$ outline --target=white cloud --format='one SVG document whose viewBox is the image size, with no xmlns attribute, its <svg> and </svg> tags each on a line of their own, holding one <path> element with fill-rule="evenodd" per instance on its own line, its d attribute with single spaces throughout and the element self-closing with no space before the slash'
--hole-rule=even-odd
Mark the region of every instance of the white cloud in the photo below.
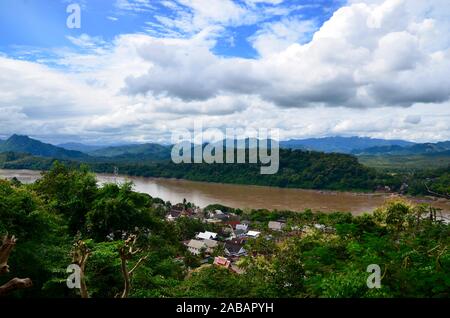
<svg viewBox="0 0 450 318">
<path fill-rule="evenodd" d="M 285 18 L 273 23 L 265 23 L 257 33 L 249 39 L 254 47 L 261 56 L 268 55 L 282 51 L 286 49 L 294 43 L 305 42 L 308 40 L 310 34 L 317 28 L 313 20 L 303 20 L 302 17 L 294 18 Z"/>
<path fill-rule="evenodd" d="M 213 48 L 227 26 L 261 21 L 260 16 L 246 6 L 229 1 L 213 1 L 207 7 L 195 0 L 180 0 L 171 3 L 183 16 L 181 20 L 159 18 L 160 22 L 193 35 L 165 38 L 133 34 L 118 36 L 111 44 L 87 35 L 69 39 L 84 50 L 80 52 L 61 51 L 53 64 L 64 67 L 64 71 L 35 62 L 18 61 L 4 55 L 0 56 L 0 134 L 19 132 L 46 135 L 79 136 L 89 141 L 98 140 L 156 141 L 169 140 L 171 130 L 183 127 L 192 129 L 193 119 L 203 119 L 205 126 L 272 127 L 281 129 L 283 138 L 335 135 L 359 135 L 388 138 L 400 138 L 420 141 L 450 139 L 450 41 L 448 37 L 450 10 L 446 2 L 438 0 L 424 2 L 416 0 L 354 1 L 337 11 L 313 36 L 310 42 L 304 43 L 314 28 L 313 22 L 299 18 L 284 18 L 277 22 L 261 24 L 258 32 L 250 40 L 261 56 L 257 59 L 225 58 L 214 55 Z M 124 10 L 151 10 L 146 1 L 128 1 L 120 3 Z M 263 3 L 249 0 L 255 7 Z"/>
<path fill-rule="evenodd" d="M 252 5 L 261 3 L 265 4 L 276 5 L 280 4 L 285 1 L 283 0 L 245 0 L 246 3 Z"/>
<path fill-rule="evenodd" d="M 416 125 L 420 123 L 422 119 L 420 115 L 407 115 L 404 120 L 405 123 L 407 123 L 411 124 Z"/>
<path fill-rule="evenodd" d="M 450 96 L 450 79 L 447 75 L 450 70 L 449 47 L 435 45 L 438 49 L 428 47 L 429 38 L 440 25 L 439 14 L 435 17 L 430 14 L 436 3 L 417 7 L 417 1 L 396 0 L 385 2 L 379 5 L 359 3 L 339 9 L 315 34 L 311 43 L 292 45 L 313 29 L 311 22 L 285 19 L 277 23 L 265 25 L 252 39 L 254 45 L 264 57 L 258 60 L 221 59 L 213 55 L 207 47 L 194 47 L 190 41 L 186 47 L 169 48 L 164 42 L 157 48 L 147 49 L 153 52 L 160 50 L 177 51 L 176 56 L 172 56 L 168 65 L 159 63 L 155 54 L 143 57 L 156 64 L 145 76 L 127 79 L 128 91 L 134 93 L 152 92 L 189 100 L 195 99 L 202 100 L 217 96 L 223 92 L 257 95 L 280 106 L 291 107 L 305 107 L 318 105 L 358 107 L 409 106 L 419 102 L 429 103 L 446 101 Z M 417 26 L 431 19 L 436 27 L 427 26 L 422 28 Z M 236 78 L 236 72 L 241 73 L 241 78 Z M 164 59 L 171 54 L 164 53 Z M 240 72 L 235 69 L 238 64 Z"/>
<path fill-rule="evenodd" d="M 290 12 L 304 8 L 300 6 L 292 6 L 284 5 L 282 0 L 247 0 L 243 3 L 231 0 L 208 0 L 206 5 L 204 0 L 177 0 L 173 1 L 162 1 L 161 4 L 172 10 L 171 16 L 154 15 L 160 25 L 151 22 L 154 28 L 159 29 L 162 25 L 165 29 L 165 33 L 181 32 L 184 36 L 190 36 L 206 28 L 213 27 L 234 27 L 253 24 L 260 23 L 275 16 L 289 15 Z"/>
<path fill-rule="evenodd" d="M 152 10 L 156 8 L 152 5 L 150 0 L 115 0 L 115 5 L 117 9 L 122 10 L 139 13 L 152 11 Z"/>
</svg>

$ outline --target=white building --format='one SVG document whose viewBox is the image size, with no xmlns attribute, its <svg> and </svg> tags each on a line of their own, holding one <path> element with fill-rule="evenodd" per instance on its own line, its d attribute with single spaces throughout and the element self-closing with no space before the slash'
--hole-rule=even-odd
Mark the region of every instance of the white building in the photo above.
<svg viewBox="0 0 450 318">
<path fill-rule="evenodd" d="M 249 237 L 255 238 L 259 237 L 261 233 L 257 231 L 248 231 L 246 235 Z"/>
<path fill-rule="evenodd" d="M 205 231 L 205 232 L 198 233 L 196 237 L 197 239 L 210 240 L 216 239 L 218 234 L 217 233 Z"/>
<path fill-rule="evenodd" d="M 270 221 L 268 225 L 269 229 L 271 230 L 278 231 L 282 231 L 283 229 L 286 225 L 285 223 L 276 221 Z"/>
<path fill-rule="evenodd" d="M 205 243 L 203 241 L 197 240 L 190 240 L 187 245 L 188 251 L 195 255 L 200 255 L 202 251 L 206 251 L 207 247 Z"/>
</svg>

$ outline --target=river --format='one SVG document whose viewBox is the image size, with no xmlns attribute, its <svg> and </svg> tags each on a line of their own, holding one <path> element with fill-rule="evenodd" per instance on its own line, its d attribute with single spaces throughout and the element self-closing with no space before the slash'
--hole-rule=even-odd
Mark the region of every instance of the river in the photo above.
<svg viewBox="0 0 450 318">
<path fill-rule="evenodd" d="M 256 186 L 211 183 L 182 180 L 120 176 L 102 174 L 97 174 L 98 183 L 133 181 L 135 190 L 174 203 L 182 202 L 184 198 L 202 207 L 212 204 L 217 203 L 236 208 L 260 208 L 284 210 L 301 211 L 308 208 L 314 211 L 332 212 L 337 211 L 351 212 L 356 215 L 365 212 L 371 212 L 392 196 L 388 194 L 378 193 L 365 194 L 359 193 L 277 188 Z M 32 183 L 40 177 L 40 171 L 20 170 L 0 170 L 0 178 L 10 179 L 14 177 L 25 183 Z M 446 214 L 450 213 L 450 200 L 425 198 L 407 198 L 416 203 L 422 202 L 429 203 L 442 210 Z"/>
</svg>

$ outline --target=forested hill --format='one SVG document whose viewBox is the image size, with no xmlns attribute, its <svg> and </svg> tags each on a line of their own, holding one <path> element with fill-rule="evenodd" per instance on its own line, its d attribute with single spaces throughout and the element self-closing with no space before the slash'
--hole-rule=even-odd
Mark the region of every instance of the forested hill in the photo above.
<svg viewBox="0 0 450 318">
<path fill-rule="evenodd" d="M 354 155 L 285 149 L 280 149 L 280 167 L 278 173 L 271 175 L 261 175 L 260 164 L 174 164 L 169 159 L 156 161 L 149 153 L 153 152 L 168 156 L 168 151 L 149 146 L 143 146 L 141 150 L 148 151 L 149 157 L 141 151 L 134 154 L 125 147 L 122 155 L 110 157 L 95 157 L 82 154 L 76 151 L 70 151 L 33 140 L 11 151 L 5 152 L 0 151 L 0 168 L 7 169 L 18 169 L 49 170 L 56 160 L 69 166 L 78 167 L 83 164 L 87 164 L 94 172 L 103 173 L 113 173 L 117 167 L 120 174 L 136 176 L 186 179 L 198 181 L 283 187 L 326 190 L 371 191 L 388 187 L 392 191 L 399 191 L 414 195 L 430 195 L 429 190 L 441 193 L 450 193 L 450 187 L 448 181 L 450 174 L 450 167 L 443 166 L 438 169 L 432 167 L 416 171 L 390 173 L 368 167 L 360 163 Z M 19 136 L 12 139 L 30 141 Z M 6 140 L 0 148 L 5 147 Z M 29 153 L 38 154 L 33 156 Z M 38 149 L 33 148 L 38 145 Z"/>
<path fill-rule="evenodd" d="M 116 162 L 104 161 L 100 158 L 95 162 L 90 161 L 85 162 L 96 172 L 112 173 L 115 167 L 119 168 L 119 173 L 135 176 L 175 178 L 211 182 L 273 186 L 282 187 L 339 190 L 364 190 L 369 191 L 373 190 L 378 186 L 390 185 L 394 182 L 386 175 L 381 175 L 374 170 L 361 165 L 354 156 L 342 154 L 329 154 L 297 150 L 280 149 L 280 165 L 278 173 L 271 175 L 260 175 L 260 164 L 175 164 L 170 161 L 157 162 L 149 161 L 137 161 L 133 160 Z M 48 170 L 56 160 L 48 158 L 39 158 L 22 154 L 8 153 L 0 156 L 0 168 L 13 169 L 39 169 Z M 80 162 L 65 160 L 65 163 L 74 166 L 79 166 Z"/>
<path fill-rule="evenodd" d="M 379 139 L 364 137 L 343 137 L 335 136 L 337 137 L 314 138 L 298 140 L 289 140 L 280 142 L 280 146 L 283 148 L 299 149 L 326 152 L 351 153 L 356 150 L 364 149 L 372 147 L 395 146 L 405 147 L 415 145 L 411 142 L 402 140 L 393 140 Z"/>
<path fill-rule="evenodd" d="M 397 145 L 385 146 L 370 147 L 370 148 L 354 150 L 351 154 L 360 155 L 448 155 L 450 151 L 450 141 L 444 141 L 446 142 L 430 143 L 417 144 L 410 146 L 401 146 Z"/>
<path fill-rule="evenodd" d="M 157 144 L 149 143 L 150 144 L 127 145 L 110 147 L 98 149 L 94 151 L 90 151 L 89 155 L 97 157 L 103 157 L 116 159 L 121 160 L 162 160 L 170 158 L 171 149 L 170 147 Z"/>
<path fill-rule="evenodd" d="M 271 175 L 261 175 L 259 164 L 175 164 L 171 162 L 147 163 L 123 163 L 118 165 L 120 173 L 138 176 L 175 178 L 199 181 L 272 186 L 282 187 L 339 190 L 373 190 L 378 186 L 390 185 L 394 182 L 386 175 L 380 175 L 374 170 L 361 165 L 354 156 L 342 154 L 329 154 L 297 150 L 280 149 L 280 165 L 278 173 Z M 111 164 L 99 163 L 92 166 L 96 172 L 112 172 Z"/>
<path fill-rule="evenodd" d="M 49 144 L 44 143 L 26 136 L 14 135 L 4 141 L 0 142 L 0 153 L 5 152 L 25 153 L 30 154 L 34 156 L 46 157 L 60 159 L 65 159 L 78 160 L 82 159 L 86 160 L 89 156 L 81 152 L 69 150 Z"/>
</svg>

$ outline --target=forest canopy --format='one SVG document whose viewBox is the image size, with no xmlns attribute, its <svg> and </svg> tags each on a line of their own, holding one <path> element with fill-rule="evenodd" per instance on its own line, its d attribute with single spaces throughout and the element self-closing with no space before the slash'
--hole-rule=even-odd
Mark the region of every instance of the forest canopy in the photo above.
<svg viewBox="0 0 450 318">
<path fill-rule="evenodd" d="M 80 290 L 66 287 L 66 268 L 80 255 L 85 255 L 85 272 L 86 295 L 92 297 L 186 297 L 449 297 L 450 285 L 450 226 L 436 219 L 434 209 L 424 205 L 415 206 L 403 201 L 389 202 L 372 213 L 359 216 L 339 212 L 328 214 L 323 213 L 258 210 L 228 211 L 239 214 L 241 221 L 246 220 L 262 232 L 263 236 L 248 241 L 245 246 L 249 254 L 238 262 L 243 270 L 241 274 L 209 264 L 201 265 L 200 258 L 190 254 L 182 243 L 200 231 L 217 230 L 216 226 L 188 218 L 181 218 L 173 222 L 166 221 L 165 216 L 171 205 L 148 195 L 134 192 L 131 184 L 109 184 L 99 187 L 94 176 L 87 168 L 75 169 L 56 163 L 38 182 L 28 185 L 4 180 L 0 180 L 0 236 L 14 235 L 18 240 L 9 260 L 10 273 L 0 276 L 0 286 L 13 277 L 29 277 L 33 282 L 33 287 L 11 293 L 9 297 L 80 297 Z M 381 289 L 367 289 L 367 266 L 371 264 L 378 264 L 382 270 Z M 268 233 L 267 222 L 283 217 L 287 225 L 283 232 Z M 129 274 L 136 265 L 129 279 L 129 291 L 124 290 L 124 267 Z M 124 248 L 139 252 L 129 255 L 124 254 Z"/>
</svg>

